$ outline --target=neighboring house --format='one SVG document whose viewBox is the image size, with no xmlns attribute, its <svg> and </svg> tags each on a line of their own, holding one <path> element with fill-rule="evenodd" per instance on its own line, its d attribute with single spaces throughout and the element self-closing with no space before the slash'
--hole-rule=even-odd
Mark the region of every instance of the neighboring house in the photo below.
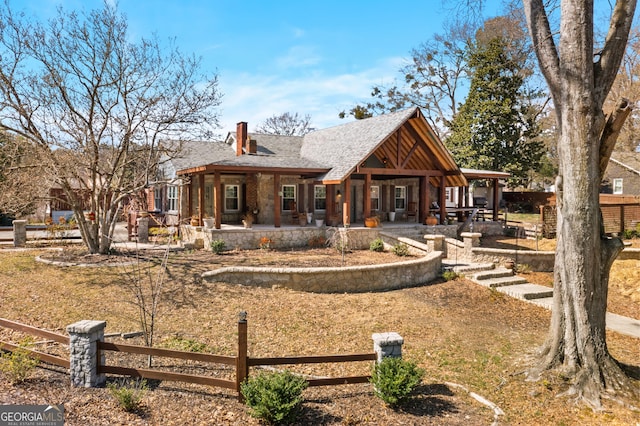
<svg viewBox="0 0 640 426">
<path fill-rule="evenodd" d="M 601 193 L 623 195 L 621 194 L 640 196 L 640 153 L 636 152 L 613 152 L 604 175 L 601 189 Z"/>
<path fill-rule="evenodd" d="M 245 214 L 253 213 L 259 223 L 272 224 L 277 227 L 290 222 L 303 213 L 311 213 L 317 219 L 323 219 L 330 225 L 363 222 L 365 218 L 376 215 L 386 219 L 392 212 L 396 219 L 409 218 L 423 223 L 428 215 L 437 213 L 443 220 L 447 215 L 447 207 L 452 208 L 453 197 L 447 203 L 447 190 L 456 192 L 457 209 L 468 205 L 467 179 L 490 179 L 493 183 L 492 201 L 498 199 L 498 179 L 508 177 L 509 173 L 459 169 L 448 151 L 429 126 L 418 107 L 311 132 L 304 136 L 283 136 L 248 133 L 246 122 L 238 123 L 236 132 L 230 132 L 223 142 L 185 142 L 180 157 L 166 164 L 164 175 L 178 178 L 165 188 L 159 185 L 156 199 L 163 210 L 179 219 L 195 217 L 201 225 L 204 217 L 214 217 L 216 229 L 223 223 L 239 223 Z M 170 191 L 177 191 L 181 195 L 169 197 Z M 438 205 L 437 212 L 430 208 L 434 202 Z M 492 203 L 497 218 L 497 203 Z"/>
</svg>

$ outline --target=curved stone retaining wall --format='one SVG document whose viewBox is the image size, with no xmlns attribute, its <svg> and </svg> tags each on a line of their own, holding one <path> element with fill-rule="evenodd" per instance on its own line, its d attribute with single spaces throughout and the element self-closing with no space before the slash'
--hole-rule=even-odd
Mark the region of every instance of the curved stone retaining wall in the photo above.
<svg viewBox="0 0 640 426">
<path fill-rule="evenodd" d="M 227 267 L 207 272 L 202 275 L 203 279 L 212 282 L 216 281 L 246 285 L 265 287 L 279 286 L 294 290 L 321 293 L 383 291 L 419 285 L 433 280 L 441 274 L 441 252 L 433 252 L 417 260 L 379 265 L 372 265 L 345 267 L 317 268 L 275 268 L 253 267 Z"/>
</svg>

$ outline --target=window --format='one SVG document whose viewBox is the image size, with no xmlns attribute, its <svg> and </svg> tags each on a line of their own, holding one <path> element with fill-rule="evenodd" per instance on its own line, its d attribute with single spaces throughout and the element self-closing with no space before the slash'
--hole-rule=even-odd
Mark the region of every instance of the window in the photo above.
<svg viewBox="0 0 640 426">
<path fill-rule="evenodd" d="M 282 210 L 288 211 L 293 210 L 293 205 L 296 201 L 296 185 L 282 185 Z"/>
<path fill-rule="evenodd" d="M 178 187 L 174 185 L 171 185 L 167 186 L 167 210 L 170 211 L 177 211 L 178 209 Z"/>
<path fill-rule="evenodd" d="M 404 186 L 396 186 L 395 189 L 395 209 L 398 210 L 405 210 L 406 206 L 406 187 Z"/>
<path fill-rule="evenodd" d="M 239 211 L 239 185 L 225 185 L 225 199 L 224 201 L 225 211 Z"/>
<path fill-rule="evenodd" d="M 326 210 L 326 185 L 314 185 L 314 210 L 318 211 L 319 210 Z"/>
<path fill-rule="evenodd" d="M 162 201 L 162 189 L 160 188 L 155 188 L 154 191 L 154 210 L 158 211 L 162 211 L 163 210 Z"/>
<path fill-rule="evenodd" d="M 371 186 L 371 210 L 376 211 L 378 211 L 380 207 L 380 187 L 378 186 Z"/>
<path fill-rule="evenodd" d="M 621 178 L 617 178 L 613 179 L 613 194 L 623 194 L 623 179 Z"/>
</svg>

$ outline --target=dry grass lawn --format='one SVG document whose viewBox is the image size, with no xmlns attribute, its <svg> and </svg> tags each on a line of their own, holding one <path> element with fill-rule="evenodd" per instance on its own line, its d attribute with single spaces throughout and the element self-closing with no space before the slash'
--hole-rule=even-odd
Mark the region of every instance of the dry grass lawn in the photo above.
<svg viewBox="0 0 640 426">
<path fill-rule="evenodd" d="M 331 424 L 354 425 L 491 424 L 495 414 L 452 383 L 459 384 L 497 404 L 504 412 L 500 424 L 637 424 L 640 413 L 617 403 L 605 401 L 606 411 L 597 413 L 557 395 L 567 388 L 561 377 L 549 376 L 542 382 L 526 382 L 524 373 L 547 330 L 550 314 L 546 310 L 502 295 L 462 279 L 389 292 L 354 294 L 312 294 L 280 289 L 251 288 L 221 283 L 205 283 L 200 278 L 201 272 L 231 262 L 260 262 L 259 255 L 272 264 L 291 264 L 299 254 L 289 253 L 280 261 L 274 252 L 256 252 L 248 259 L 232 255 L 216 256 L 205 251 L 171 254 L 157 328 L 157 341 L 164 345 L 178 338 L 205 344 L 211 353 L 233 355 L 236 350 L 236 324 L 238 311 L 248 311 L 250 356 L 269 356 L 368 352 L 372 349 L 371 333 L 395 331 L 405 337 L 404 355 L 427 370 L 423 384 L 410 402 L 395 412 L 374 398 L 370 384 L 307 389 L 299 424 Z M 35 262 L 34 256 L 40 252 L 0 252 L 0 316 L 62 333 L 67 325 L 82 319 L 107 320 L 107 333 L 136 331 L 140 329 L 133 297 L 125 285 L 127 274 L 124 267 L 62 268 Z M 35 376 L 24 384 L 12 386 L 0 375 L 0 404 L 31 403 L 65 404 L 66 424 L 257 424 L 233 393 L 219 389 L 168 382 L 159 383 L 145 398 L 145 408 L 134 415 L 120 411 L 105 389 L 72 389 L 66 373 L 39 368 Z M 635 379 L 636 387 L 640 378 L 640 344 L 638 339 L 608 333 L 609 349 Z M 297 372 L 323 376 L 366 374 L 370 368 L 367 363 L 296 367 Z M 218 367 L 199 368 L 207 374 L 230 375 Z M 18 334 L 0 330 L 3 338 L 19 339 Z M 364 252 L 347 256 L 370 258 L 372 253 Z M 640 407 L 640 399 L 625 402 Z M 629 298 L 636 311 L 640 303 Z"/>
</svg>

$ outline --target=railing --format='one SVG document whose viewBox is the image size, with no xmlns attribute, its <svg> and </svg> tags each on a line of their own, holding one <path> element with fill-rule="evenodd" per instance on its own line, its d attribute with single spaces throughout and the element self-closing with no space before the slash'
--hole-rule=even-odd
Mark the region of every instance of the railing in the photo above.
<svg viewBox="0 0 640 426">
<path fill-rule="evenodd" d="M 153 369 L 132 368 L 107 365 L 98 365 L 98 373 L 107 373 L 152 379 L 186 382 L 225 388 L 235 390 L 241 400 L 240 385 L 249 377 L 249 367 L 280 365 L 291 365 L 372 361 L 377 359 L 377 353 L 368 353 L 341 355 L 322 355 L 279 357 L 248 357 L 247 352 L 247 322 L 245 317 L 241 317 L 238 323 L 238 356 L 226 356 L 188 352 L 140 346 L 117 344 L 105 342 L 98 342 L 98 350 L 180 359 L 226 365 L 235 367 L 235 381 L 215 378 L 209 376 L 170 372 Z M 370 375 L 323 378 L 311 378 L 307 379 L 309 386 L 319 386 L 364 383 L 369 381 Z M 98 361 L 102 357 L 98 354 Z"/>
<path fill-rule="evenodd" d="M 48 331 L 5 319 L 0 318 L 0 326 L 3 327 L 40 337 L 62 344 L 69 345 L 69 337 Z M 70 360 L 35 350 L 25 348 L 31 356 L 38 359 L 43 362 L 49 363 L 55 365 L 65 368 L 70 368 Z M 13 351 L 21 346 L 18 345 L 0 340 L 0 349 L 4 350 Z"/>
</svg>

